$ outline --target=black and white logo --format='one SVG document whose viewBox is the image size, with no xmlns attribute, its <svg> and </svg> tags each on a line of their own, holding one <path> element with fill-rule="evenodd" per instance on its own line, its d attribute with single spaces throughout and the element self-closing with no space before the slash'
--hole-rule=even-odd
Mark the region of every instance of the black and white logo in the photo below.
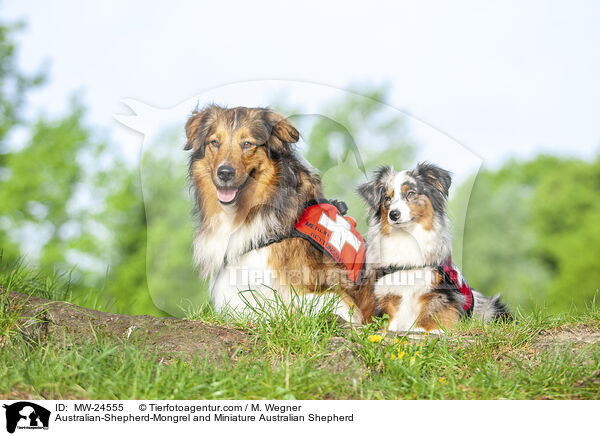
<svg viewBox="0 0 600 436">
<path fill-rule="evenodd" d="M 50 416 L 51 412 L 43 407 L 31 402 L 22 401 L 7 405 L 2 405 L 6 410 L 6 428 L 9 433 L 14 433 L 16 429 L 48 429 Z"/>
</svg>

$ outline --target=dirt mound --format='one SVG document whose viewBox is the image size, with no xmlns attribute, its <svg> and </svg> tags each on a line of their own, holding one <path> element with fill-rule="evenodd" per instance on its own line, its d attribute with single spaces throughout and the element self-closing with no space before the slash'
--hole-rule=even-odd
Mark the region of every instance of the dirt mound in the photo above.
<svg viewBox="0 0 600 436">
<path fill-rule="evenodd" d="M 11 306 L 18 309 L 21 315 L 20 329 L 26 339 L 32 342 L 44 342 L 50 337 L 67 337 L 75 343 L 94 342 L 100 337 L 108 337 L 125 343 L 135 341 L 149 347 L 164 359 L 168 360 L 178 356 L 189 357 L 197 355 L 216 359 L 224 355 L 231 356 L 237 351 L 252 346 L 252 338 L 245 333 L 233 328 L 227 328 L 199 321 L 182 320 L 174 318 L 160 318 L 148 315 L 136 316 L 114 314 L 83 308 L 69 303 L 52 301 L 11 292 L 8 297 Z"/>
</svg>

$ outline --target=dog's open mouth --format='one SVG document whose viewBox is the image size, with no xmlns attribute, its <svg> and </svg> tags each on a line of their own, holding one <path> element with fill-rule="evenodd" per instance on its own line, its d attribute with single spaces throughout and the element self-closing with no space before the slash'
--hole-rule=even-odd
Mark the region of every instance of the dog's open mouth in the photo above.
<svg viewBox="0 0 600 436">
<path fill-rule="evenodd" d="M 217 196 L 220 202 L 226 204 L 232 203 L 236 197 L 238 192 L 238 189 L 217 188 Z"/>
<path fill-rule="evenodd" d="M 220 187 L 216 186 L 218 199 L 221 204 L 227 205 L 231 204 L 235 202 L 237 198 L 239 193 L 245 188 L 248 183 L 250 179 L 250 174 L 245 181 L 237 188 Z"/>
</svg>

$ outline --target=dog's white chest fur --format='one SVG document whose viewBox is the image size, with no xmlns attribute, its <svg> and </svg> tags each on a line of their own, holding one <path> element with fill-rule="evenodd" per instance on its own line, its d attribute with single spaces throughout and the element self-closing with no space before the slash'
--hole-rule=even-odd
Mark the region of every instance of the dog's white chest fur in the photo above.
<svg viewBox="0 0 600 436">
<path fill-rule="evenodd" d="M 389 329 L 394 331 L 423 330 L 414 327 L 422 309 L 422 303 L 420 297 L 432 290 L 433 286 L 435 268 L 426 265 L 437 265 L 450 255 L 450 248 L 448 226 L 447 221 L 438 219 L 433 230 L 426 231 L 418 224 L 410 226 L 405 229 L 393 229 L 389 235 L 382 234 L 380 224 L 372 225 L 369 230 L 369 240 L 367 256 L 372 268 L 398 266 L 405 269 L 387 275 L 377 280 L 374 286 L 375 297 L 379 300 L 386 296 L 397 296 L 401 297 L 397 310 L 391 317 Z"/>
<path fill-rule="evenodd" d="M 197 232 L 194 241 L 194 262 L 204 276 L 212 274 L 222 266 L 225 260 L 229 262 L 238 258 L 247 251 L 250 243 L 258 243 L 272 227 L 270 221 L 262 217 L 257 217 L 249 223 L 245 222 L 236 226 L 234 222 L 234 215 L 222 212 L 211 219 L 202 230 Z"/>
<path fill-rule="evenodd" d="M 194 242 L 194 260 L 202 275 L 211 275 L 210 292 L 217 311 L 229 307 L 236 309 L 245 306 L 240 292 L 250 289 L 272 295 L 271 289 L 274 285 L 274 273 L 268 266 L 268 247 L 257 249 L 247 252 L 250 243 L 258 243 L 264 236 L 269 227 L 266 219 L 257 217 L 250 223 L 244 223 L 236 227 L 233 215 L 223 212 L 212 219 L 201 232 L 197 233 Z M 246 297 L 253 298 L 247 292 Z"/>
<path fill-rule="evenodd" d="M 194 262 L 202 275 L 208 275 L 220 268 L 223 264 L 229 241 L 228 235 L 232 229 L 232 224 L 226 216 L 224 221 L 217 220 L 213 219 L 208 227 L 208 231 L 197 231 L 194 240 L 193 248 L 194 254 Z"/>
<path fill-rule="evenodd" d="M 217 312 L 226 309 L 242 310 L 246 306 L 246 302 L 253 306 L 257 298 L 273 299 L 273 289 L 278 288 L 274 272 L 268 265 L 269 248 L 265 247 L 250 252 L 239 257 L 221 268 L 212 276 L 210 293 Z"/>
<path fill-rule="evenodd" d="M 403 270 L 388 274 L 375 282 L 374 291 L 376 298 L 380 299 L 387 296 L 397 296 L 401 298 L 396 311 L 391 317 L 391 319 L 388 329 L 395 331 L 422 330 L 414 327 L 415 323 L 419 317 L 422 307 L 420 297 L 431 290 L 431 286 L 434 276 L 435 268 L 416 268 L 418 269 Z"/>
<path fill-rule="evenodd" d="M 406 230 L 395 229 L 388 235 L 382 235 L 380 223 L 370 226 L 368 233 L 368 241 L 366 259 L 374 266 L 387 266 L 391 265 L 408 266 L 419 266 L 440 263 L 450 255 L 449 235 L 446 230 L 447 226 L 446 221 L 436 225 L 437 229 L 430 231 L 426 231 L 418 224 Z"/>
</svg>

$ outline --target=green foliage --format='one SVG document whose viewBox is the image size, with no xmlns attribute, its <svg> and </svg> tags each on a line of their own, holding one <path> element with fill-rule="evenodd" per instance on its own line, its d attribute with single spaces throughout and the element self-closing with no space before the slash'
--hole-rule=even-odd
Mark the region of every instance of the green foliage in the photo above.
<svg viewBox="0 0 600 436">
<path fill-rule="evenodd" d="M 600 254 L 600 229 L 598 225 L 600 214 L 600 158 L 591 164 L 580 160 L 541 156 L 534 160 L 522 163 L 511 161 L 495 172 L 485 171 L 479 175 L 472 192 L 465 228 L 463 265 L 465 274 L 473 285 L 490 294 L 500 292 L 513 307 L 517 305 L 524 309 L 543 304 L 552 311 L 565 311 L 573 305 L 581 311 L 595 296 L 600 286 L 600 272 L 594 263 Z"/>
<path fill-rule="evenodd" d="M 542 236 L 538 254 L 553 272 L 554 278 L 550 286 L 548 304 L 555 310 L 567 310 L 572 304 L 581 309 L 596 295 L 600 286 L 600 272 L 595 261 L 600 257 L 600 202 L 600 156 L 593 164 L 575 160 L 564 160 L 559 162 L 555 159 L 542 160 L 539 178 L 535 187 L 534 208 L 534 227 L 538 234 Z"/>
<path fill-rule="evenodd" d="M 136 170 L 123 165 L 117 165 L 105 174 L 105 180 L 101 186 L 105 186 L 106 191 L 105 208 L 99 212 L 96 220 L 104 225 L 111 237 L 111 241 L 106 249 L 109 255 L 105 257 L 108 268 L 104 285 L 104 294 L 114 302 L 116 312 L 122 313 L 149 314 L 159 314 L 149 294 L 146 275 L 146 239 L 147 235 L 145 210 L 142 200 L 139 176 Z M 88 252 L 100 255 L 92 246 Z"/>
<path fill-rule="evenodd" d="M 42 82 L 42 75 L 28 77 L 18 71 L 15 62 L 15 46 L 12 40 L 14 30 L 19 26 L 0 26 L 0 76 L 1 82 L 0 107 L 2 113 L 0 129 L 0 248 L 5 260 L 14 261 L 25 253 L 28 264 L 36 264 L 46 275 L 69 275 L 70 292 L 69 299 L 93 307 L 133 313 L 165 314 L 154 306 L 147 289 L 145 269 L 146 225 L 138 172 L 122 163 L 118 152 L 94 139 L 97 135 L 85 122 L 85 109 L 76 99 L 72 100 L 66 115 L 59 117 L 39 116 L 33 123 L 21 117 L 27 91 Z M 12 139 L 10 133 L 17 128 L 28 129 L 25 142 L 21 144 L 7 143 Z"/>
<path fill-rule="evenodd" d="M 84 170 L 78 161 L 79 156 L 89 151 L 95 152 L 96 145 L 90 141 L 89 132 L 82 125 L 83 109 L 74 104 L 69 115 L 58 120 L 39 119 L 32 127 L 31 138 L 22 150 L 10 153 L 6 158 L 6 164 L 10 171 L 10 176 L 3 183 L 0 193 L 0 202 L 3 206 L 2 212 L 9 231 L 15 235 L 20 235 L 20 242 L 26 244 L 32 236 L 29 229 L 36 229 L 40 232 L 39 237 L 44 241 L 41 245 L 40 264 L 65 271 L 69 268 L 66 257 L 72 241 L 78 236 L 87 232 L 85 216 L 69 205 L 84 177 Z"/>
<path fill-rule="evenodd" d="M 29 76 L 19 71 L 16 66 L 17 48 L 13 40 L 16 32 L 23 28 L 23 24 L 18 23 L 9 25 L 0 22 L 0 186 L 10 177 L 11 171 L 7 166 L 6 161 L 13 151 L 8 142 L 10 135 L 17 128 L 23 125 L 23 112 L 26 96 L 28 91 L 40 85 L 45 77 L 40 73 Z M 6 227 L 8 223 L 0 217 L 0 250 L 5 258 L 9 257 L 15 260 L 19 253 L 18 244 L 8 235 Z M 4 203 L 0 197 L 0 210 L 4 209 Z"/>
<path fill-rule="evenodd" d="M 191 213 L 193 204 L 187 179 L 187 164 L 188 154 L 182 150 L 179 128 L 162 136 L 154 144 L 149 144 L 142 158 L 141 174 L 147 226 L 147 277 L 150 294 L 158 307 L 171 314 L 182 316 L 181 306 L 185 304 L 202 305 L 208 301 L 208 283 L 199 279 L 192 262 L 192 245 L 195 223 Z"/>
<path fill-rule="evenodd" d="M 21 23 L 13 24 L 8 25 L 0 22 L 0 168 L 3 164 L 2 155 L 8 152 L 5 142 L 6 136 L 17 126 L 23 123 L 22 114 L 25 102 L 27 92 L 43 83 L 44 76 L 41 72 L 30 76 L 19 71 L 16 64 L 17 54 L 17 48 L 14 42 L 14 34 L 25 26 Z"/>
<path fill-rule="evenodd" d="M 518 183 L 507 181 L 495 189 L 491 173 L 482 173 L 477 178 L 471 196 L 465 224 L 463 254 L 463 271 L 469 283 L 488 295 L 501 294 L 511 307 L 531 307 L 532 302 L 543 303 L 550 278 L 549 273 L 543 263 L 532 254 L 538 237 L 530 224 L 531 220 L 527 193 Z"/>
</svg>

